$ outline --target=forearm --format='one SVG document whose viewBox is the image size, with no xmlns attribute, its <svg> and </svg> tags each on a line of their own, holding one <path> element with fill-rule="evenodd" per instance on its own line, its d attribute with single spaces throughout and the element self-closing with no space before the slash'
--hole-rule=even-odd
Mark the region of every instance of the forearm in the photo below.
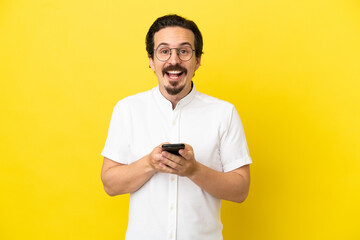
<svg viewBox="0 0 360 240">
<path fill-rule="evenodd" d="M 142 186 L 154 175 L 156 171 L 147 163 L 146 159 L 148 155 L 131 164 L 127 165 L 116 165 L 109 168 L 103 171 L 101 176 L 105 191 L 111 196 L 121 195 L 122 194 L 131 193 L 136 191 Z"/>
<path fill-rule="evenodd" d="M 231 172 L 219 172 L 205 166 L 198 162 L 196 170 L 189 178 L 191 180 L 201 188 L 205 191 L 217 198 L 237 202 L 243 202 L 246 198 L 248 194 L 250 181 L 248 175 L 241 172 L 247 173 L 249 170 L 249 166 L 244 166 L 239 172 L 235 170 Z"/>
</svg>

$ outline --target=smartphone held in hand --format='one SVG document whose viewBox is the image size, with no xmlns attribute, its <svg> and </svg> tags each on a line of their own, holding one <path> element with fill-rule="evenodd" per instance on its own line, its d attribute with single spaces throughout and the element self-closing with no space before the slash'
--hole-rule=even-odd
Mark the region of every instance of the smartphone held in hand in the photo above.
<svg viewBox="0 0 360 240">
<path fill-rule="evenodd" d="M 180 149 L 184 149 L 185 148 L 185 144 L 178 143 L 176 144 L 163 144 L 162 147 L 162 151 L 166 151 L 172 154 L 179 155 L 180 157 L 179 151 Z"/>
</svg>

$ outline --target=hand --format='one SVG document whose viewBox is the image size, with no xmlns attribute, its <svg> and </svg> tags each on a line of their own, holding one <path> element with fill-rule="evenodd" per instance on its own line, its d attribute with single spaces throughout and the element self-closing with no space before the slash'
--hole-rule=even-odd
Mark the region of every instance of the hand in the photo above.
<svg viewBox="0 0 360 240">
<path fill-rule="evenodd" d="M 185 148 L 180 150 L 179 151 L 180 156 L 169 153 L 170 152 L 162 151 L 161 154 L 160 161 L 158 170 L 161 172 L 176 174 L 176 175 L 189 177 L 195 173 L 197 169 L 198 165 L 197 161 L 195 160 L 194 155 L 193 148 L 189 145 L 185 144 Z"/>
<path fill-rule="evenodd" d="M 161 162 L 161 157 L 162 147 L 161 147 L 163 143 L 153 149 L 153 151 L 149 154 L 147 158 L 146 158 L 148 163 L 156 172 L 161 170 L 161 168 L 163 164 Z"/>
</svg>

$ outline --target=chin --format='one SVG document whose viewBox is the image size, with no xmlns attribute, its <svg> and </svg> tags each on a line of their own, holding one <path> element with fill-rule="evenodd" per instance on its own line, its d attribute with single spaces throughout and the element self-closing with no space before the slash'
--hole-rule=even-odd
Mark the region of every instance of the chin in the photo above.
<svg viewBox="0 0 360 240">
<path fill-rule="evenodd" d="M 181 85 L 183 86 L 171 87 L 173 86 L 169 87 L 165 87 L 165 89 L 169 95 L 176 95 L 183 91 L 183 90 L 185 87 L 185 85 Z"/>
</svg>

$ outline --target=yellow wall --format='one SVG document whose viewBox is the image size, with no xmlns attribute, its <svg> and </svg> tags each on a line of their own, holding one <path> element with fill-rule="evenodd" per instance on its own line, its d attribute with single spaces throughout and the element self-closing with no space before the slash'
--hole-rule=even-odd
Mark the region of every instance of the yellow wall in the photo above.
<svg viewBox="0 0 360 240">
<path fill-rule="evenodd" d="M 144 39 L 150 24 L 159 16 L 169 13 L 178 13 L 195 21 L 201 29 L 205 40 L 203 62 L 194 79 L 198 90 L 231 102 L 236 106 L 242 118 L 253 160 L 251 193 L 244 204 L 224 202 L 222 212 L 225 239 L 360 239 L 359 221 L 360 209 L 360 96 L 360 3 L 356 0 L 321 0 L 315 1 L 259 0 L 189 1 L 138 1 L 2 0 L 0 4 L 0 99 L 1 108 L 0 129 L 1 134 L 0 187 L 0 239 L 123 239 L 127 222 L 128 196 L 111 198 L 105 195 L 100 179 L 101 155 L 113 107 L 118 100 L 126 96 L 149 89 L 157 84 L 155 76 L 148 67 Z"/>
</svg>

